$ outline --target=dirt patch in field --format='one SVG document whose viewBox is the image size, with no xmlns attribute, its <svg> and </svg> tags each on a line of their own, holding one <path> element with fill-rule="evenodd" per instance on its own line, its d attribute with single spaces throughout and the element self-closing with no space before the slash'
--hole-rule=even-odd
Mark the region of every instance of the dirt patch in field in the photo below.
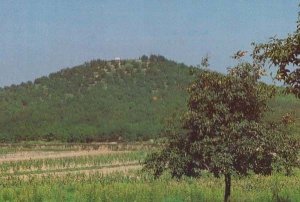
<svg viewBox="0 0 300 202">
<path fill-rule="evenodd" d="M 89 156 L 106 154 L 125 153 L 130 151 L 114 151 L 107 149 L 100 149 L 98 150 L 91 150 L 71 151 L 64 151 L 56 152 L 50 151 L 52 152 L 46 151 L 35 151 L 17 152 L 15 153 L 2 155 L 0 158 L 0 163 L 4 162 L 13 161 L 23 161 L 27 160 L 46 159 L 50 159 L 61 158 L 70 157 Z"/>
<path fill-rule="evenodd" d="M 143 167 L 140 165 L 121 165 L 123 166 L 113 167 L 108 167 L 99 169 L 87 170 L 74 171 L 71 173 L 83 173 L 87 175 L 98 173 L 100 173 L 106 175 L 116 172 L 120 172 L 125 173 L 131 170 L 135 170 L 140 169 Z M 71 172 L 67 171 L 65 172 L 56 173 L 56 174 L 61 175 L 65 175 Z"/>
</svg>

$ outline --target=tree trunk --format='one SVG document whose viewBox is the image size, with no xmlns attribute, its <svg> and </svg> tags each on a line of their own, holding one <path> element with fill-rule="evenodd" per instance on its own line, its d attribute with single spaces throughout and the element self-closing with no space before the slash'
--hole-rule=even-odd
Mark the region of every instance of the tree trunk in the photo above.
<svg viewBox="0 0 300 202">
<path fill-rule="evenodd" d="M 226 175 L 225 173 L 225 191 L 224 198 L 224 202 L 228 202 L 230 201 L 231 187 L 231 174 L 227 173 Z"/>
</svg>

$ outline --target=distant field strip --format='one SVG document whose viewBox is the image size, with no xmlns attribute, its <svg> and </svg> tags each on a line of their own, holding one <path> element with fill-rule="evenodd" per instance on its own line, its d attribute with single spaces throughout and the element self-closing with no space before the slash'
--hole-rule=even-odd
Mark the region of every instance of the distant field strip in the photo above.
<svg viewBox="0 0 300 202">
<path fill-rule="evenodd" d="M 140 163 L 138 162 L 130 162 L 132 163 L 116 164 L 99 166 L 85 167 L 78 168 L 64 169 L 47 170 L 37 171 L 17 172 L 13 174 L 13 176 L 15 177 L 19 177 L 19 179 L 24 179 L 24 180 L 28 179 L 33 176 L 37 177 L 56 176 L 65 176 L 71 174 L 82 174 L 86 175 L 97 174 L 107 175 L 116 172 L 120 172 L 125 173 L 129 171 L 134 170 L 141 169 L 142 167 Z M 12 174 L 6 173 L 7 174 L 0 175 L 0 179 L 9 179 L 12 175 Z"/>
<path fill-rule="evenodd" d="M 120 153 L 124 153 L 129 151 L 120 151 L 100 150 L 84 150 L 82 151 L 64 151 L 60 152 L 36 151 L 31 151 L 19 152 L 2 155 L 0 158 L 0 163 L 4 162 L 19 161 L 31 160 L 46 159 L 52 159 L 68 157 L 88 156 L 97 155 L 109 154 Z"/>
<path fill-rule="evenodd" d="M 26 143 L 14 143 L 8 144 L 4 143 L 0 143 L 0 154 L 14 153 L 18 151 L 52 151 L 56 152 L 61 151 L 71 151 L 94 150 L 101 150 L 120 151 L 137 150 L 153 148 L 156 145 L 152 143 L 145 142 L 129 143 L 117 143 L 113 142 L 103 143 L 46 143 L 44 142 L 40 143 L 32 142 L 34 143 L 28 142 L 24 142 Z"/>
<path fill-rule="evenodd" d="M 24 151 L 17 151 L 0 155 L 0 178 L 6 178 L 10 176 L 20 176 L 25 179 L 27 175 L 66 175 L 69 173 L 84 173 L 86 174 L 99 172 L 100 173 L 105 174 L 113 172 L 125 172 L 131 169 L 136 169 L 141 168 L 141 163 L 147 154 L 147 151 L 124 150 L 120 151 L 109 150 L 108 148 L 98 147 L 93 150 L 89 147 L 79 149 L 78 146 L 73 146 L 78 150 L 72 151 L 39 151 L 34 148 L 32 150 Z"/>
</svg>

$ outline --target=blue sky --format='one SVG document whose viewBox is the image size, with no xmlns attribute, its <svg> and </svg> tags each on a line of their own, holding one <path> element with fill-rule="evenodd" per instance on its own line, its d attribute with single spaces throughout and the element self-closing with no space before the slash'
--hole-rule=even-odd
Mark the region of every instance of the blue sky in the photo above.
<svg viewBox="0 0 300 202">
<path fill-rule="evenodd" d="M 298 10 L 298 0 L 253 0 L 249 1 L 243 0 L 144 0 L 73 0 L 0 0 L 0 86 L 31 80 L 66 67 L 71 67 L 93 59 L 109 59 L 117 57 L 126 58 L 136 58 L 144 54 L 161 54 L 173 60 L 191 65 L 199 64 L 202 56 L 209 55 L 212 69 L 223 72 L 234 62 L 230 57 L 235 52 L 240 49 L 245 50 L 251 50 L 251 42 L 265 42 L 270 37 L 276 35 L 282 38 L 295 30 Z"/>
</svg>

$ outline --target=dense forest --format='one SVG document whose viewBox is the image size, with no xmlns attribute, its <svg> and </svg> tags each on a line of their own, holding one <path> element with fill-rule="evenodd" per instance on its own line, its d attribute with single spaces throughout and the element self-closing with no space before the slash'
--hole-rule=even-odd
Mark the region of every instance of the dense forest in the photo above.
<svg viewBox="0 0 300 202">
<path fill-rule="evenodd" d="M 6 87 L 0 89 L 0 142 L 11 142 L 33 140 L 44 140 L 48 141 L 57 140 L 69 142 L 144 140 L 159 136 L 167 120 L 180 114 L 186 110 L 187 93 L 186 89 L 189 83 L 194 80 L 197 73 L 201 73 L 201 69 L 172 61 L 160 55 L 143 56 L 133 60 L 93 60 L 72 68 L 67 68 L 55 73 L 39 78 L 34 81 Z M 277 118 L 288 111 L 299 115 L 300 102 L 291 96 L 287 97 L 279 96 L 271 104 L 273 111 L 270 117 Z"/>
<path fill-rule="evenodd" d="M 71 142 L 78 141 L 86 142 L 91 141 L 116 140 L 139 140 L 153 138 L 159 134 L 167 117 L 173 113 L 177 113 L 185 108 L 186 94 L 185 89 L 187 85 L 193 78 L 190 73 L 194 68 L 168 60 L 162 56 L 156 55 L 142 57 L 136 60 L 114 60 L 110 61 L 94 60 L 72 68 L 67 68 L 55 73 L 37 79 L 33 82 L 29 82 L 2 88 L 0 92 L 0 141 L 51 140 L 59 140 Z"/>
</svg>

